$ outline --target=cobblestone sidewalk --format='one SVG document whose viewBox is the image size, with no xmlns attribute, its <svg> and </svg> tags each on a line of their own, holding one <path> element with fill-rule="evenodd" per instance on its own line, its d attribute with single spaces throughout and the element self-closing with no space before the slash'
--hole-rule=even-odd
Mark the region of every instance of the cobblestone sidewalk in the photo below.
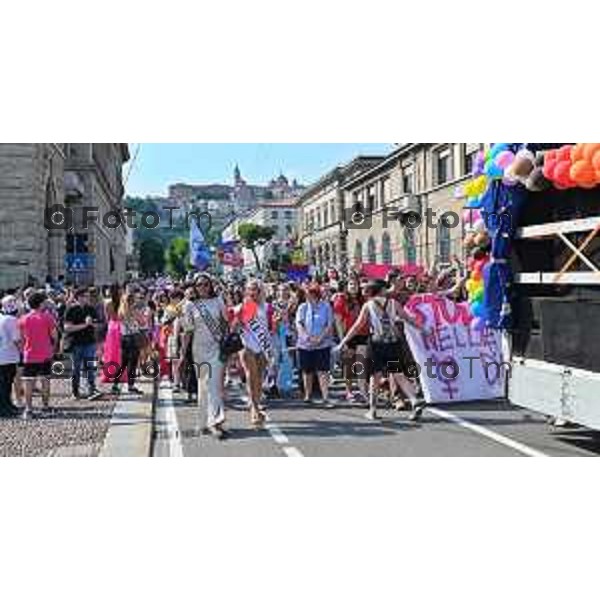
<svg viewBox="0 0 600 600">
<path fill-rule="evenodd" d="M 40 409 L 40 397 L 34 397 L 37 418 L 27 421 L 19 419 L 0 419 L 0 456 L 97 456 L 101 450 L 115 405 L 115 398 L 107 395 L 93 402 L 75 401 L 70 398 L 70 382 L 58 380 L 52 382 L 50 408 L 43 413 Z"/>
</svg>

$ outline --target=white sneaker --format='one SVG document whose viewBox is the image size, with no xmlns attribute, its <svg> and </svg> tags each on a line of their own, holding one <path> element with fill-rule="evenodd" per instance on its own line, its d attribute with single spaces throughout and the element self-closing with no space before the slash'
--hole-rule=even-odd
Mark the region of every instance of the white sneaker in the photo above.
<svg viewBox="0 0 600 600">
<path fill-rule="evenodd" d="M 365 418 L 368 420 L 373 421 L 377 421 L 379 418 L 376 411 L 374 410 L 370 410 L 365 414 Z"/>
</svg>

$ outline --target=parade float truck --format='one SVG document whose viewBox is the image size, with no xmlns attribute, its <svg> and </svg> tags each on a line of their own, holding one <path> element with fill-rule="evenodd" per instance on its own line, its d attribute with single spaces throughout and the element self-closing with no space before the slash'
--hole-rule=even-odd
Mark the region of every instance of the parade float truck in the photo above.
<svg viewBox="0 0 600 600">
<path fill-rule="evenodd" d="M 575 188 L 563 190 L 552 188 L 542 192 L 530 194 L 516 224 L 512 261 L 514 272 L 512 346 L 512 373 L 508 385 L 509 398 L 512 403 L 567 422 L 600 431 L 600 186 L 592 189 Z"/>
</svg>

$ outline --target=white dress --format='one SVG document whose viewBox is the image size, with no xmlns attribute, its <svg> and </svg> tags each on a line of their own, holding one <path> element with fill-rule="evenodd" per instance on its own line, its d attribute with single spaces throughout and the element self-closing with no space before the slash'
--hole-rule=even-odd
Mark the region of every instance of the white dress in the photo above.
<svg viewBox="0 0 600 600">
<path fill-rule="evenodd" d="M 211 427 L 224 423 L 225 415 L 222 387 L 223 364 L 220 359 L 220 345 L 203 317 L 198 305 L 200 301 L 215 323 L 219 323 L 220 317 L 223 311 L 223 302 L 218 298 L 193 302 L 188 302 L 184 308 L 182 323 L 184 331 L 193 333 L 192 349 L 193 359 L 198 381 L 198 404 L 202 413 L 206 407 L 206 426 Z"/>
</svg>

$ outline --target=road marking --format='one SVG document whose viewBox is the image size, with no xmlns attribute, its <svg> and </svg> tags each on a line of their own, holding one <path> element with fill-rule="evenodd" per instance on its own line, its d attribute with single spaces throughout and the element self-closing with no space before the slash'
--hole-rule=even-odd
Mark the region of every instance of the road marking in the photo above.
<svg viewBox="0 0 600 600">
<path fill-rule="evenodd" d="M 287 457 L 294 458 L 303 458 L 304 456 L 297 448 L 293 447 L 289 446 L 291 447 L 284 447 L 283 450 Z"/>
<path fill-rule="evenodd" d="M 180 458 L 184 457 L 182 442 L 175 407 L 173 401 L 173 392 L 171 387 L 161 389 L 163 390 L 163 396 L 160 403 L 164 417 L 164 422 L 166 430 L 168 442 L 169 457 Z"/>
<path fill-rule="evenodd" d="M 299 458 L 304 456 L 300 450 L 290 444 L 290 440 L 277 424 L 273 422 L 267 417 L 264 426 L 265 430 L 270 434 L 272 438 L 278 445 L 282 447 L 282 450 L 287 457 Z M 243 398 L 246 404 L 249 404 L 249 399 L 245 395 Z"/>
<path fill-rule="evenodd" d="M 448 421 L 452 422 L 464 428 L 519 452 L 526 456 L 539 458 L 548 457 L 550 456 L 526 445 L 479 425 L 471 423 L 452 413 L 434 408 L 428 408 L 426 411 Z"/>
</svg>

